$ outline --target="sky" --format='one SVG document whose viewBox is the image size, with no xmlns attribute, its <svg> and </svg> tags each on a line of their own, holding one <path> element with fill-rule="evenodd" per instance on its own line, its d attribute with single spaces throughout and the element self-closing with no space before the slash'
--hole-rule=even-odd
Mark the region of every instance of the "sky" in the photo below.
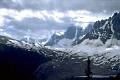
<svg viewBox="0 0 120 80">
<path fill-rule="evenodd" d="M 73 26 L 77 26 L 85 28 L 90 22 L 94 22 L 98 20 L 105 19 L 112 15 L 114 12 L 119 11 L 120 7 L 120 0 L 0 0 L 0 34 L 3 35 L 4 35 L 18 39 L 20 39 L 24 36 L 28 35 L 28 34 L 35 38 L 44 38 L 48 37 L 55 32 L 63 31 L 67 29 L 67 27 Z"/>
</svg>

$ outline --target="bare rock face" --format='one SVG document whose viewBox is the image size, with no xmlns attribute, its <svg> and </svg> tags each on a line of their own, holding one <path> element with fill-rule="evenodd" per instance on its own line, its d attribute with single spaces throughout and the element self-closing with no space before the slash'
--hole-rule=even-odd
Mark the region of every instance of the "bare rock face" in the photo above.
<svg viewBox="0 0 120 80">
<path fill-rule="evenodd" d="M 91 40 L 95 40 L 99 39 L 103 44 L 106 44 L 107 41 L 111 39 L 112 39 L 110 44 L 111 44 L 113 39 L 120 40 L 120 13 L 116 13 L 111 17 L 109 17 L 109 19 L 99 21 L 95 22 L 94 26 L 93 24 L 93 29 L 88 33 L 80 40 L 79 39 L 78 44 L 82 42 L 87 39 Z"/>
</svg>

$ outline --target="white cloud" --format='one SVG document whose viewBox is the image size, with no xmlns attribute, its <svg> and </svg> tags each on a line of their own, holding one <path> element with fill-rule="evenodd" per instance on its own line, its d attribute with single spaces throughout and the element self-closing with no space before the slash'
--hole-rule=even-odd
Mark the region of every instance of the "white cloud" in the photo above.
<svg viewBox="0 0 120 80">
<path fill-rule="evenodd" d="M 0 16 L 0 25 L 1 27 L 4 26 L 4 21 L 5 21 L 4 17 Z"/>
<path fill-rule="evenodd" d="M 19 20 L 20 21 L 24 19 L 25 18 L 38 18 L 44 20 L 46 20 L 46 18 L 50 19 L 48 18 L 55 20 L 57 22 L 62 22 L 62 18 L 67 17 L 74 19 L 72 20 L 79 22 L 77 21 L 88 22 L 96 22 L 94 21 L 99 20 L 103 18 L 103 16 L 99 15 L 101 16 L 95 16 L 91 15 L 94 14 L 90 12 L 85 10 L 81 10 L 71 11 L 73 10 L 62 12 L 54 10 L 50 11 L 44 10 L 39 11 L 35 11 L 28 9 L 23 10 L 19 11 L 12 9 L 7 9 L 4 8 L 0 9 L 0 16 L 9 16 L 15 19 L 15 20 Z M 106 18 L 105 15 L 104 17 Z"/>
<path fill-rule="evenodd" d="M 30 27 L 32 27 L 31 29 L 38 32 L 37 34 L 41 35 L 45 34 L 46 35 L 45 33 L 50 34 L 48 30 L 49 29 L 51 28 L 56 29 L 67 29 L 65 28 L 70 26 L 69 25 L 73 24 L 78 26 L 82 26 L 84 29 L 88 24 L 90 22 L 94 22 L 98 20 L 100 20 L 104 18 L 106 18 L 109 16 L 104 15 L 100 13 L 100 14 L 93 15 L 93 13 L 85 10 L 72 10 L 64 11 L 50 10 L 52 11 L 44 10 L 35 10 L 37 11 L 29 9 L 19 10 L 12 9 L 0 8 L 0 26 L 5 26 L 7 22 L 8 23 L 10 23 L 13 21 L 11 20 L 16 21 L 18 22 L 16 24 L 16 22 L 11 25 L 7 25 L 6 28 L 8 31 L 9 32 L 16 31 L 18 34 L 24 32 L 23 33 L 27 32 L 24 30 L 26 30 L 30 29 Z M 26 20 L 26 18 L 30 19 L 29 18 L 34 20 L 29 20 L 31 21 L 30 22 L 36 20 L 40 20 L 40 21 L 31 23 L 28 21 L 24 22 L 22 25 L 22 21 Z M 32 34 L 36 32 L 30 32 L 32 33 L 30 34 L 35 36 L 35 34 Z M 47 31 L 45 31 L 40 29 L 44 29 L 45 29 L 46 27 Z M 10 27 L 10 26 L 15 26 L 11 28 Z M 19 29 L 23 30 L 22 32 Z M 39 29 L 41 30 L 42 31 L 39 31 Z M 41 20 L 43 22 L 40 22 Z M 61 25 L 56 25 L 59 24 Z M 61 27 L 63 28 L 58 28 Z M 35 19 L 33 19 L 34 17 Z M 25 23 L 27 22 L 29 23 Z M 28 29 L 26 29 L 27 27 Z M 19 23 L 21 24 L 18 24 Z M 31 25 L 28 25 L 29 24 Z M 35 24 L 37 25 L 34 25 Z M 26 25 L 26 28 L 25 27 Z M 17 28 L 18 27 L 20 28 Z M 15 35 L 15 32 L 14 33 Z"/>
<path fill-rule="evenodd" d="M 2 29 L 0 29 L 0 35 L 6 36 L 9 37 L 13 37 L 11 35 Z"/>
</svg>

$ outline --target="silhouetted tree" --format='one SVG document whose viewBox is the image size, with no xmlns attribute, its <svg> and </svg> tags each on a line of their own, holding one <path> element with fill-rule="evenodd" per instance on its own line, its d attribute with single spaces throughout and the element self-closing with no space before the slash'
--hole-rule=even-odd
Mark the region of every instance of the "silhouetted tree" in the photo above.
<svg viewBox="0 0 120 80">
<path fill-rule="evenodd" d="M 91 64 L 90 57 L 88 57 L 86 70 L 85 71 L 87 78 L 86 76 L 86 80 L 92 80 L 92 75 L 91 68 Z"/>
</svg>

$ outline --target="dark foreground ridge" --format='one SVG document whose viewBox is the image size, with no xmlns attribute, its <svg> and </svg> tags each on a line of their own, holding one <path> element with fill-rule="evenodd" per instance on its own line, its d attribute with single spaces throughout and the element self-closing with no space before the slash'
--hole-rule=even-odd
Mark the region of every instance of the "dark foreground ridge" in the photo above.
<svg viewBox="0 0 120 80">
<path fill-rule="evenodd" d="M 0 80 L 9 80 L 7 79 L 12 80 L 36 80 L 36 78 L 34 74 L 34 72 L 39 65 L 46 62 L 50 60 L 50 59 L 41 54 L 38 53 L 34 51 L 29 51 L 22 48 L 12 46 L 4 44 L 1 44 L 0 42 Z"/>
</svg>

